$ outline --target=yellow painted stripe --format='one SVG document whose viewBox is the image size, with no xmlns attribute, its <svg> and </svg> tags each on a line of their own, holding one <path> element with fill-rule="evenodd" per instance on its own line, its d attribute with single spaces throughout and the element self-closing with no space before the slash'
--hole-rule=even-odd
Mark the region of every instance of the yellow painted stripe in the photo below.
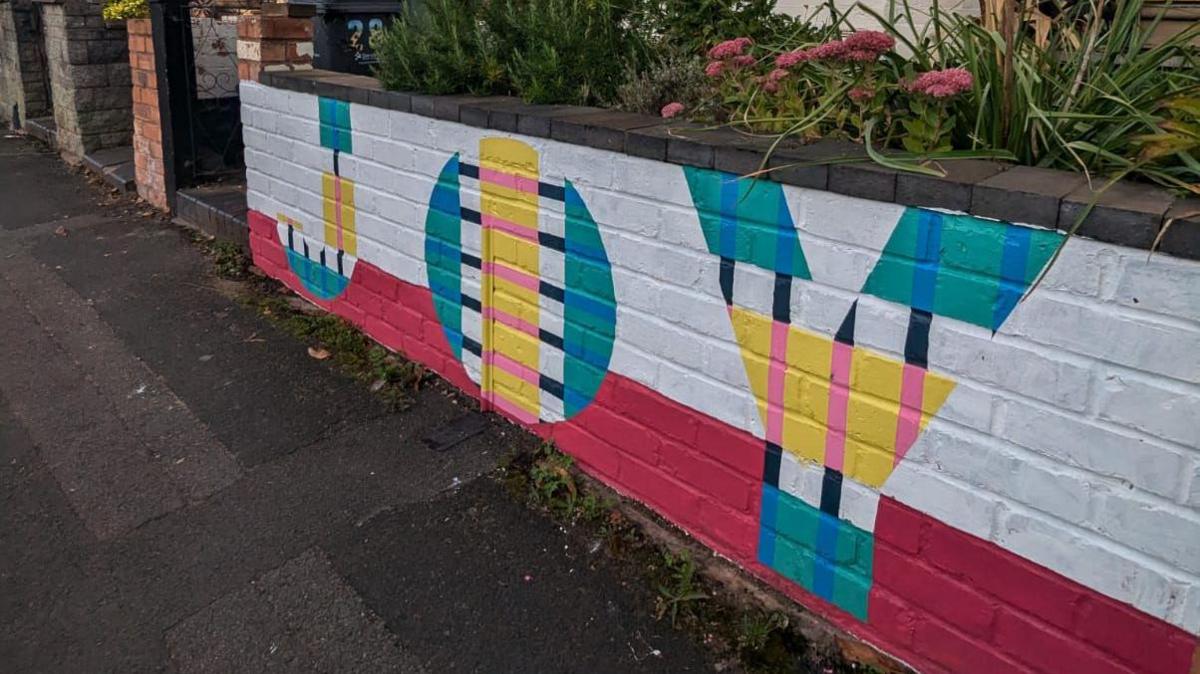
<svg viewBox="0 0 1200 674">
<path fill-rule="evenodd" d="M 539 402 L 539 388 L 495 366 L 491 366 L 493 385 L 493 390 L 506 400 L 518 406 L 533 415 L 538 415 L 540 411 Z"/>
<path fill-rule="evenodd" d="M 537 372 L 539 366 L 538 357 L 538 347 L 539 343 L 536 338 L 497 322 L 493 327 L 493 334 L 495 351 Z"/>
</svg>

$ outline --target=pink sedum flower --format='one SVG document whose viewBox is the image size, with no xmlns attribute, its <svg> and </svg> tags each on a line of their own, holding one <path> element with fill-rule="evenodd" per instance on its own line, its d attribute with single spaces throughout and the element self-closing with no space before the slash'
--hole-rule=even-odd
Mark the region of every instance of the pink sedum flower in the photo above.
<svg viewBox="0 0 1200 674">
<path fill-rule="evenodd" d="M 874 97 L 875 91 L 871 89 L 863 87 L 855 87 L 848 92 L 849 98 L 855 102 L 860 103 L 867 101 Z"/>
<path fill-rule="evenodd" d="M 769 73 L 766 77 L 767 81 L 772 82 L 778 82 L 786 77 L 790 74 L 788 70 L 781 68 L 776 68 Z"/>
<path fill-rule="evenodd" d="M 752 56 L 748 55 L 740 55 L 732 58 L 730 62 L 735 67 L 740 68 L 752 66 L 756 63 L 756 59 Z"/>
<path fill-rule="evenodd" d="M 852 33 L 843 40 L 845 47 L 851 52 L 873 52 L 878 55 L 891 50 L 895 45 L 895 39 L 888 34 L 878 31 L 865 30 Z"/>
<path fill-rule="evenodd" d="M 720 60 L 727 59 L 742 55 L 749 46 L 753 44 L 752 40 L 747 37 L 740 37 L 738 38 L 724 41 L 711 48 L 708 53 L 709 58 L 713 60 Z"/>
<path fill-rule="evenodd" d="M 766 80 L 762 85 L 765 92 L 773 94 L 778 92 L 780 88 L 778 81 Z"/>
<path fill-rule="evenodd" d="M 848 49 L 843 41 L 838 40 L 821 44 L 807 50 L 808 59 L 813 60 L 817 60 L 838 59 L 845 55 Z"/>
<path fill-rule="evenodd" d="M 807 50 L 798 49 L 778 55 L 775 60 L 776 66 L 780 68 L 789 68 L 811 59 Z"/>
<path fill-rule="evenodd" d="M 908 90 L 913 93 L 921 94 L 940 99 L 953 97 L 969 90 L 973 84 L 973 76 L 969 71 L 963 68 L 952 68 L 943 70 L 923 73 L 907 86 Z"/>
<path fill-rule="evenodd" d="M 722 61 L 713 61 L 708 63 L 705 69 L 705 75 L 711 78 L 716 78 L 722 75 L 725 70 L 725 63 Z"/>
<path fill-rule="evenodd" d="M 668 119 L 675 117 L 684 111 L 685 108 L 682 103 L 676 102 L 670 102 L 661 109 L 661 118 Z"/>
</svg>

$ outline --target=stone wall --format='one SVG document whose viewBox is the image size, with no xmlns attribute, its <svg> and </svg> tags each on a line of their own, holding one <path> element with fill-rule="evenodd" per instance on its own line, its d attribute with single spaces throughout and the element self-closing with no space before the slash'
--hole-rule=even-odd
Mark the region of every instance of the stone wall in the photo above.
<svg viewBox="0 0 1200 674">
<path fill-rule="evenodd" d="M 133 124 L 128 40 L 124 22 L 107 23 L 102 19 L 100 0 L 65 0 L 61 2 L 43 4 L 45 42 L 57 135 L 58 148 L 65 158 L 76 161 L 85 154 L 100 149 L 130 145 Z"/>
<path fill-rule="evenodd" d="M 10 126 L 14 122 L 48 114 L 49 107 L 40 52 L 40 36 L 34 32 L 34 25 L 36 8 L 27 0 L 0 0 L 0 122 Z M 14 105 L 16 109 L 16 121 L 13 115 Z"/>
<path fill-rule="evenodd" d="M 772 174 L 816 187 L 740 178 L 731 164 L 759 165 L 736 146 L 689 139 L 687 129 L 623 113 L 381 91 L 373 80 L 318 73 L 275 75 L 241 85 L 253 259 L 265 272 L 481 399 L 481 405 L 553 441 L 593 475 L 642 502 L 831 622 L 928 673 L 1189 674 L 1200 618 L 1200 256 L 1185 237 L 1172 243 L 1175 256 L 963 212 L 1007 207 L 1055 222 L 1081 178 L 999 166 L 976 186 L 959 180 L 922 192 L 921 201 L 961 200 L 958 211 L 898 204 L 897 177 L 869 164 Z M 1082 231 L 1148 246 L 1172 202 L 1155 196 L 1100 203 Z M 837 192 L 879 190 L 888 174 L 892 185 L 875 200 Z M 1197 222 L 1177 221 L 1175 236 L 1195 237 Z"/>
</svg>

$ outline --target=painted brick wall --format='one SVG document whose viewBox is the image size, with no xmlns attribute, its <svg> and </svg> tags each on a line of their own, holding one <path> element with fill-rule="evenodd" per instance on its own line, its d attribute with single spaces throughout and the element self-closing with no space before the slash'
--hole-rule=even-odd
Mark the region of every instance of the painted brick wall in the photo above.
<svg viewBox="0 0 1200 674">
<path fill-rule="evenodd" d="M 242 82 L 252 252 L 261 269 L 480 398 L 483 405 L 552 439 L 594 475 L 654 509 L 829 620 L 926 672 L 1148 672 L 1182 674 L 1192 671 L 1200 611 L 1200 263 L 1071 238 L 1038 290 L 1025 293 L 1063 238 L 1055 232 L 760 182 L 536 138 L 524 137 Z"/>
</svg>

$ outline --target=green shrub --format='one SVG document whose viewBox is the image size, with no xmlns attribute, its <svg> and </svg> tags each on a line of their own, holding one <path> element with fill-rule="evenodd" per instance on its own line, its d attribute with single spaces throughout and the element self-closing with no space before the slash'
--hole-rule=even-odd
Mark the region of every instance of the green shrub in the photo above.
<svg viewBox="0 0 1200 674">
<path fill-rule="evenodd" d="M 487 30 L 478 20 L 482 3 L 478 0 L 427 0 L 419 3 L 408 3 L 390 27 L 373 38 L 373 45 L 380 60 L 375 72 L 385 88 L 436 94 L 446 94 L 468 92 L 481 95 L 507 92 L 508 84 L 504 69 L 495 56 Z"/>
<path fill-rule="evenodd" d="M 374 42 L 380 61 L 376 74 L 387 88 L 438 94 L 468 92 L 481 94 L 512 93 L 534 103 L 590 104 L 611 100 L 631 64 L 636 68 L 647 60 L 647 48 L 640 32 L 630 29 L 631 6 L 600 0 L 433 0 L 405 13 Z"/>
<path fill-rule="evenodd" d="M 691 56 L 700 56 L 717 42 L 738 37 L 748 37 L 759 43 L 772 43 L 798 36 L 813 38 L 817 31 L 810 22 L 775 12 L 777 0 L 646 0 L 641 10 L 639 25 L 662 42 L 665 46 Z"/>
<path fill-rule="evenodd" d="M 642 113 L 659 114 L 663 107 L 672 102 L 681 103 L 689 116 L 695 117 L 703 114 L 705 108 L 712 106 L 715 91 L 709 78 L 704 75 L 704 60 L 697 56 L 691 56 L 672 50 L 641 72 L 631 68 L 627 70 L 625 81 L 618 89 L 615 105 L 624 110 Z"/>
</svg>

